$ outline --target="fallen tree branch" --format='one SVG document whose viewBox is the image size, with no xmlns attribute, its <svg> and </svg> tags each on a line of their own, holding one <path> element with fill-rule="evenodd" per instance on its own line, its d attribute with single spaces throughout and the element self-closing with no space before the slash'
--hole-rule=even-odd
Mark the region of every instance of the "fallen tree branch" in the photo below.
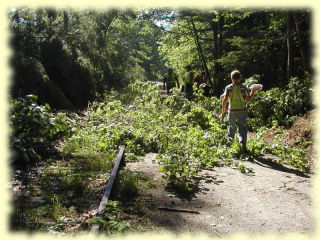
<svg viewBox="0 0 320 240">
<path fill-rule="evenodd" d="M 200 214 L 200 212 L 192 210 L 182 209 L 173 208 L 163 207 L 158 207 L 159 210 L 169 211 L 176 212 L 182 212 L 189 213 Z"/>
</svg>

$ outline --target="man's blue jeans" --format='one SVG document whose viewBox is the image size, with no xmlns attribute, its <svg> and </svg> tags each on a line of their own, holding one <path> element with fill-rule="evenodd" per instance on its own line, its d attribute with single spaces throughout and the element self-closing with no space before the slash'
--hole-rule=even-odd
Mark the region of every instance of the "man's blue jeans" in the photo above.
<svg viewBox="0 0 320 240">
<path fill-rule="evenodd" d="M 239 130 L 239 142 L 245 144 L 246 144 L 247 140 L 247 134 L 248 130 L 246 121 L 247 113 L 247 112 L 243 111 L 245 112 L 229 112 L 228 119 L 229 123 L 228 134 L 228 138 L 230 139 L 234 139 L 236 130 L 236 125 L 238 126 Z"/>
</svg>

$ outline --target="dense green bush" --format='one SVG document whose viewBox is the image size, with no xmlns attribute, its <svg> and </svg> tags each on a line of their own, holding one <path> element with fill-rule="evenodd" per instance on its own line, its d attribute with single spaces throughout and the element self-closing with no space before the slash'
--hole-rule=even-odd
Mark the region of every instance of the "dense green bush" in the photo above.
<svg viewBox="0 0 320 240">
<path fill-rule="evenodd" d="M 25 162 L 23 163 L 41 159 L 41 155 L 52 148 L 54 141 L 60 138 L 69 132 L 70 128 L 66 122 L 66 115 L 62 113 L 55 114 L 50 111 L 50 106 L 46 105 L 42 106 L 37 104 L 37 96 L 33 95 L 29 95 L 24 98 L 13 99 L 11 103 L 10 126 L 12 128 L 12 132 L 10 144 L 12 149 L 16 155 L 13 157 Z"/>
<path fill-rule="evenodd" d="M 41 103 L 48 102 L 53 109 L 65 109 L 84 108 L 90 102 L 104 94 L 108 90 L 122 88 L 139 79 L 147 80 L 160 78 L 163 67 L 163 61 L 159 57 L 157 46 L 157 42 L 163 31 L 152 21 L 141 19 L 137 11 L 129 10 L 120 11 L 115 9 L 103 11 L 86 10 L 76 11 L 69 9 L 44 9 L 19 8 L 7 10 L 10 21 L 11 39 L 11 46 L 13 50 L 12 65 L 14 72 L 11 94 L 13 98 L 30 94 L 37 95 Z M 56 96 L 55 92 L 59 92 L 59 97 Z"/>
<path fill-rule="evenodd" d="M 290 79 L 289 83 L 285 89 L 281 91 L 281 94 L 279 104 L 276 104 L 274 109 L 275 115 L 275 120 L 282 124 L 290 123 L 290 117 L 294 116 L 298 116 L 303 114 L 310 110 L 312 106 L 312 101 L 310 89 L 311 85 L 311 76 L 308 74 L 306 74 L 303 80 L 296 77 Z"/>
<path fill-rule="evenodd" d="M 276 88 L 272 88 L 268 90 L 264 91 L 264 90 L 256 92 L 254 98 L 252 102 L 248 104 L 249 116 L 248 123 L 251 129 L 257 129 L 262 126 L 270 127 L 275 124 L 278 125 L 290 126 L 292 122 L 292 117 L 301 115 L 305 113 L 312 108 L 312 98 L 310 90 L 311 84 L 311 76 L 306 73 L 304 79 L 299 79 L 295 77 L 290 79 L 289 83 L 284 89 Z"/>
</svg>

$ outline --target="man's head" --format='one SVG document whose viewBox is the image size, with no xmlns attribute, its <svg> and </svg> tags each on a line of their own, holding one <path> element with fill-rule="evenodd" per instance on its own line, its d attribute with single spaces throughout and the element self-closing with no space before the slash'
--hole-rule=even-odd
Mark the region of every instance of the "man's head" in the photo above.
<svg viewBox="0 0 320 240">
<path fill-rule="evenodd" d="M 234 83 L 239 83 L 241 79 L 241 75 L 239 70 L 235 70 L 231 72 L 231 81 Z"/>
<path fill-rule="evenodd" d="M 168 67 L 168 73 L 172 73 L 173 72 L 173 68 L 172 67 Z"/>
<path fill-rule="evenodd" d="M 192 65 L 189 65 L 185 66 L 185 69 L 188 71 L 190 71 L 192 67 L 190 66 Z"/>
</svg>

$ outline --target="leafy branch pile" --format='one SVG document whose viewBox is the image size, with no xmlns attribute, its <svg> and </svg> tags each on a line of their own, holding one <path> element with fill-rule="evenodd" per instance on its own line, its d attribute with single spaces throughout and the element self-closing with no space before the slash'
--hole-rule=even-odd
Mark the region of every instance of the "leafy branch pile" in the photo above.
<svg viewBox="0 0 320 240">
<path fill-rule="evenodd" d="M 73 113 L 68 117 L 63 113 L 51 113 L 49 105 L 41 106 L 36 103 L 37 97 L 32 95 L 12 101 L 11 125 L 14 131 L 11 140 L 12 147 L 26 163 L 31 160 L 40 160 L 43 147 L 53 147 L 54 141 L 64 136 L 71 136 L 66 140 L 62 150 L 63 154 L 74 153 L 79 153 L 87 155 L 113 154 L 117 152 L 120 145 L 126 145 L 127 160 L 134 160 L 148 152 L 158 152 L 158 160 L 161 164 L 160 170 L 165 173 L 168 181 L 174 185 L 181 185 L 188 189 L 192 179 L 203 167 L 216 165 L 217 161 L 234 157 L 239 149 L 236 143 L 227 143 L 227 123 L 218 118 L 220 110 L 220 100 L 214 97 L 206 98 L 202 96 L 202 89 L 198 89 L 196 95 L 197 101 L 183 101 L 176 92 L 165 100 L 158 95 L 158 90 L 153 84 L 138 82 L 128 86 L 124 92 L 112 92 L 106 98 L 105 102 L 93 102 L 81 115 Z M 302 96 L 307 90 L 307 84 L 303 85 L 296 79 L 292 79 L 286 90 L 273 89 L 258 92 L 254 100 L 250 105 L 249 112 L 254 118 L 249 119 L 250 128 L 257 129 L 264 124 L 268 126 L 273 125 L 275 120 L 289 120 L 296 110 L 300 113 L 304 111 L 305 101 Z M 280 164 L 286 162 L 301 170 L 307 170 L 307 157 L 302 148 L 279 144 L 274 140 L 275 144 L 269 145 L 263 142 L 264 130 L 260 128 L 254 138 L 249 138 L 248 147 L 252 154 L 244 158 L 250 160 L 260 157 L 264 152 L 276 155 Z M 293 91 L 296 87 L 302 85 L 300 89 Z M 257 81 L 252 78 L 246 82 Z M 305 82 L 309 81 L 308 77 Z"/>
<path fill-rule="evenodd" d="M 57 113 L 52 113 L 49 105 L 37 105 L 37 96 L 33 95 L 29 95 L 24 98 L 13 99 L 11 103 L 10 126 L 13 130 L 10 140 L 10 145 L 15 154 L 14 158 L 23 163 L 41 160 L 42 156 L 53 150 L 53 142 L 70 133 L 70 128 L 66 121 L 66 116 L 63 112 Z"/>
<path fill-rule="evenodd" d="M 67 115 L 63 113 L 53 113 L 48 106 L 37 105 L 35 96 L 28 96 L 24 99 L 14 100 L 12 104 L 11 124 L 13 131 L 11 138 L 11 144 L 17 153 L 21 154 L 22 163 L 33 161 L 38 161 L 45 156 L 43 151 L 36 147 L 43 144 L 48 147 L 53 148 L 57 139 L 63 140 L 61 151 L 65 159 L 55 165 L 39 168 L 39 178 L 31 180 L 39 189 L 38 196 L 47 204 L 30 210 L 23 196 L 15 214 L 14 224 L 17 228 L 40 229 L 47 229 L 50 224 L 40 224 L 45 217 L 53 219 L 52 231 L 62 231 L 78 224 L 83 223 L 84 215 L 78 216 L 92 200 L 84 196 L 90 195 L 94 200 L 100 181 L 105 181 L 106 173 L 112 169 L 112 162 L 121 144 L 126 146 L 126 161 L 135 161 L 149 152 L 157 152 L 157 160 L 168 184 L 175 190 L 191 191 L 196 183 L 195 178 L 202 169 L 220 164 L 224 164 L 247 174 L 254 173 L 254 169 L 247 167 L 242 163 L 233 159 L 240 159 L 246 161 L 258 160 L 265 154 L 272 155 L 278 164 L 288 163 L 298 169 L 304 171 L 308 171 L 308 156 L 304 150 L 306 146 L 313 143 L 304 141 L 294 147 L 280 141 L 283 133 L 276 134 L 272 139 L 272 143 L 267 143 L 264 139 L 270 128 L 260 128 L 249 138 L 248 143 L 249 154 L 242 154 L 236 141 L 232 142 L 227 142 L 227 123 L 219 118 L 221 101 L 214 97 L 206 98 L 201 94 L 203 89 L 198 89 L 196 95 L 196 101 L 185 101 L 180 98 L 179 93 L 175 93 L 165 99 L 158 95 L 158 89 L 152 84 L 139 82 L 129 86 L 124 92 L 111 92 L 106 98 L 105 102 L 94 102 L 81 114 L 71 113 Z M 120 201 L 127 198 L 134 198 L 137 193 L 136 183 L 140 180 L 135 176 L 125 173 L 119 175 L 119 190 L 115 195 Z M 119 220 L 118 213 L 113 213 L 100 219 L 94 219 L 88 222 L 89 225 L 99 221 L 108 233 L 128 231 L 128 223 Z M 79 219 L 71 223 L 65 223 L 70 217 L 74 217 Z M 33 149 L 36 155 L 31 155 L 29 149 Z M 257 98 L 252 104 L 256 104 L 261 99 Z M 252 112 L 259 117 L 259 111 Z M 66 219 L 60 215 L 67 215 Z M 263 94 L 269 94 L 270 90 Z M 23 153 L 28 154 L 25 158 Z"/>
<path fill-rule="evenodd" d="M 121 144 L 126 146 L 127 160 L 133 160 L 142 155 L 149 152 L 158 152 L 158 161 L 162 164 L 161 171 L 165 172 L 168 180 L 175 185 L 184 185 L 187 189 L 191 179 L 199 172 L 202 167 L 214 165 L 221 158 L 230 157 L 230 153 L 225 146 L 226 140 L 225 130 L 220 127 L 226 124 L 216 117 L 218 113 L 212 114 L 212 109 L 219 104 L 219 100 L 215 98 L 197 102 L 182 101 L 176 94 L 164 100 L 156 94 L 158 90 L 151 84 L 137 83 L 128 87 L 131 91 L 123 93 L 132 95 L 131 90 L 141 92 L 130 105 L 125 105 L 119 100 L 111 96 L 103 103 L 93 103 L 87 110 L 81 118 L 80 124 L 72 137 L 67 141 L 63 151 L 67 153 L 72 151 L 94 153 L 116 152 Z"/>
<path fill-rule="evenodd" d="M 148 152 L 158 152 L 157 159 L 161 165 L 160 170 L 165 173 L 166 178 L 170 184 L 182 187 L 186 190 L 191 190 L 192 180 L 203 167 L 213 166 L 221 160 L 229 159 L 235 156 L 239 151 L 237 142 L 227 143 L 227 123 L 218 118 L 220 110 L 220 100 L 214 97 L 204 98 L 199 90 L 196 101 L 182 101 L 178 94 L 174 94 L 165 99 L 158 96 L 156 87 L 151 84 L 143 83 L 136 83 L 129 86 L 128 90 L 117 97 L 116 94 L 109 96 L 104 103 L 93 103 L 87 110 L 81 118 L 82 122 L 68 142 L 63 151 L 79 151 L 93 153 L 116 152 L 121 144 L 126 146 L 127 160 L 134 160 Z M 306 170 L 306 156 L 302 150 L 286 147 L 282 151 L 283 145 L 274 145 L 270 146 L 263 142 L 263 132 L 258 132 L 255 138 L 249 139 L 248 147 L 251 152 L 250 156 L 243 156 L 244 160 L 250 160 L 261 157 L 263 153 L 274 154 L 279 157 L 279 164 L 286 161 L 301 170 Z M 127 105 L 120 102 L 126 99 L 126 95 L 131 96 L 137 96 Z"/>
<path fill-rule="evenodd" d="M 309 89 L 312 87 L 312 80 L 310 75 L 306 74 L 304 78 L 300 79 L 296 77 L 290 79 L 289 84 L 284 88 L 272 88 L 266 91 L 259 91 L 255 93 L 254 101 L 248 105 L 249 109 L 249 116 L 248 123 L 251 128 L 256 129 L 263 126 L 270 127 L 274 125 L 279 125 L 290 126 L 295 118 L 295 117 L 305 113 L 312 108 L 312 97 Z M 260 77 L 256 75 L 246 80 L 247 85 L 250 85 L 259 81 Z"/>
<path fill-rule="evenodd" d="M 312 143 L 310 142 L 304 142 L 303 146 L 292 147 L 287 143 L 281 143 L 279 142 L 281 138 L 281 134 L 277 135 L 272 138 L 272 144 L 268 144 L 264 142 L 264 137 L 268 129 L 263 127 L 258 130 L 258 131 L 254 138 L 249 139 L 248 144 L 248 148 L 251 152 L 251 156 L 260 156 L 263 154 L 270 154 L 276 156 L 276 162 L 280 164 L 284 164 L 285 163 L 290 165 L 301 171 L 309 171 L 309 167 L 308 160 L 310 156 L 304 151 L 305 146 Z"/>
</svg>

